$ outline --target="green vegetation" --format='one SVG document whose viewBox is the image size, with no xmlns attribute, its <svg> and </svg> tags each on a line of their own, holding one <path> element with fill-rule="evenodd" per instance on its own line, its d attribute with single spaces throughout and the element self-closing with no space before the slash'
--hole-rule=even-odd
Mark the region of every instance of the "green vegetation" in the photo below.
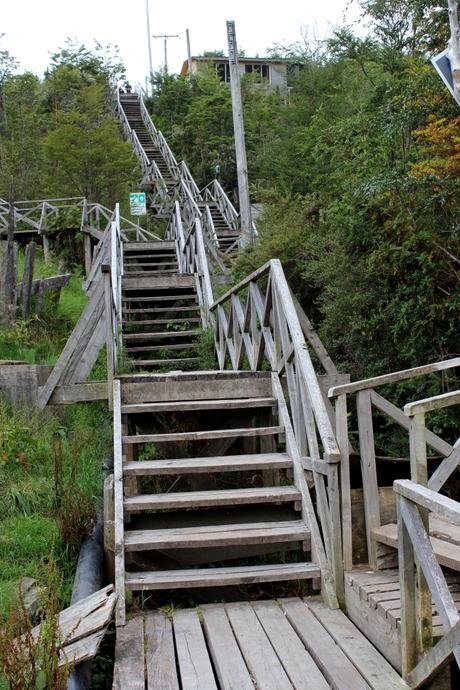
<svg viewBox="0 0 460 690">
<path fill-rule="evenodd" d="M 263 204 L 264 211 L 259 223 L 260 239 L 254 249 L 240 254 L 234 269 L 239 278 L 271 259 L 280 257 L 289 281 L 337 364 L 355 379 L 446 358 L 458 354 L 460 237 L 459 109 L 428 60 L 447 45 L 447 9 L 438 12 L 436 4 L 412 0 L 360 0 L 369 34 L 360 38 L 348 27 L 338 30 L 327 43 L 275 47 L 273 53 L 292 63 L 291 90 L 288 99 L 243 79 L 243 95 L 250 180 L 253 200 Z M 149 105 L 177 155 L 183 156 L 201 185 L 213 178 L 215 163 L 221 163 L 223 184 L 230 195 L 236 186 L 229 89 L 211 70 L 188 85 L 184 79 L 169 76 L 157 81 L 157 94 Z"/>
<path fill-rule="evenodd" d="M 10 192 L 17 199 L 82 196 L 110 207 L 127 195 L 139 172 L 137 162 L 130 145 L 122 140 L 120 127 L 111 109 L 110 87 L 123 75 L 123 68 L 116 50 L 96 44 L 93 52 L 69 39 L 65 46 L 52 56 L 43 80 L 30 73 L 16 74 L 14 59 L 4 50 L 0 54 L 0 197 L 9 198 Z"/>
<path fill-rule="evenodd" d="M 94 511 L 101 509 L 102 473 L 102 462 L 110 453 L 111 419 L 107 409 L 96 404 L 67 406 L 53 413 L 48 411 L 33 415 L 27 410 L 14 412 L 2 401 L 0 409 L 0 610 L 4 616 L 10 605 L 17 600 L 19 577 L 24 576 L 38 577 L 41 573 L 43 559 L 48 559 L 53 550 L 64 579 L 61 595 L 64 603 L 69 594 L 79 542 L 91 522 Z"/>
<path fill-rule="evenodd" d="M 0 329 L 0 359 L 14 359 L 37 364 L 55 364 L 70 333 L 77 321 L 86 302 L 86 296 L 82 289 L 83 277 L 79 269 L 74 269 L 74 273 L 67 286 L 61 289 L 59 300 L 55 301 L 58 296 L 50 292 L 45 295 L 44 311 L 37 315 L 33 315 L 28 321 L 18 320 L 15 328 L 8 330 Z M 37 253 L 34 270 L 34 279 L 58 274 L 60 262 L 57 257 L 51 257 L 49 261 L 45 263 L 42 253 L 41 248 L 37 248 Z M 24 254 L 19 252 L 19 279 L 22 275 Z"/>
</svg>

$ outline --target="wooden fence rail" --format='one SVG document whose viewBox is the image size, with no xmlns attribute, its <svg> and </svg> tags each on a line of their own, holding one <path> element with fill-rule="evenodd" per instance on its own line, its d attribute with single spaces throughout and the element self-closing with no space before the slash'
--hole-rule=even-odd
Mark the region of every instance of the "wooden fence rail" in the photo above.
<svg viewBox="0 0 460 690">
<path fill-rule="evenodd" d="M 339 599 L 343 598 L 343 578 L 338 467 L 341 457 L 339 448 L 297 314 L 281 264 L 278 260 L 271 260 L 229 291 L 213 304 L 211 309 L 216 321 L 216 347 L 220 369 L 230 367 L 236 370 L 241 369 L 245 362 L 252 371 L 261 370 L 264 360 L 282 377 L 286 388 L 286 398 L 296 443 L 303 458 L 304 468 L 311 472 L 315 488 L 317 508 L 327 559 Z M 331 602 L 335 596 L 334 587 L 325 592 Z"/>
<path fill-rule="evenodd" d="M 337 437 L 342 455 L 341 474 L 341 505 L 343 536 L 343 556 L 345 571 L 353 567 L 350 474 L 348 424 L 349 396 L 356 395 L 360 456 L 369 565 L 374 568 L 378 568 L 385 564 L 386 556 L 381 550 L 378 540 L 378 531 L 382 526 L 379 501 L 378 470 L 374 434 L 373 410 L 376 410 L 409 433 L 413 423 L 403 411 L 376 391 L 377 387 L 415 378 L 437 372 L 441 372 L 460 366 L 460 357 L 452 359 L 337 386 L 330 388 L 328 395 L 335 403 Z M 452 465 L 460 452 L 458 448 L 454 449 L 451 445 L 425 427 L 423 433 L 426 444 L 446 459 L 437 472 L 433 476 L 433 486 L 446 468 Z"/>
</svg>

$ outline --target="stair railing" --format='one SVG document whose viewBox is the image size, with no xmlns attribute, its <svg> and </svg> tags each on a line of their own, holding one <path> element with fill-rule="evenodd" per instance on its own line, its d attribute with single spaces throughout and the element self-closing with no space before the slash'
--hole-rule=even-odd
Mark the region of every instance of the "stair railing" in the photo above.
<svg viewBox="0 0 460 690">
<path fill-rule="evenodd" d="M 181 161 L 179 166 L 181 177 L 184 181 L 188 187 L 193 197 L 196 202 L 202 202 L 203 200 L 202 195 L 185 161 Z"/>
<path fill-rule="evenodd" d="M 213 318 L 210 312 L 210 308 L 214 301 L 208 259 L 206 253 L 200 216 L 196 217 L 191 225 L 185 230 L 182 220 L 181 205 L 176 199 L 174 212 L 166 233 L 165 238 L 176 243 L 176 249 L 180 272 L 195 275 L 198 300 L 200 305 L 203 327 L 206 328 L 213 323 Z"/>
<path fill-rule="evenodd" d="M 336 432 L 342 455 L 341 470 L 341 501 L 343 540 L 343 557 L 345 570 L 350 570 L 353 564 L 351 501 L 348 414 L 350 407 L 350 397 L 356 395 L 356 403 L 359 438 L 359 450 L 361 466 L 368 561 L 370 566 L 375 569 L 386 567 L 392 562 L 391 548 L 378 542 L 378 532 L 383 523 L 380 507 L 378 479 L 378 459 L 374 437 L 374 426 L 373 411 L 377 411 L 406 431 L 410 430 L 409 420 L 402 410 L 375 390 L 379 387 L 412 379 L 438 372 L 446 371 L 460 366 L 460 357 L 333 387 L 328 392 L 329 398 L 335 402 Z M 453 446 L 426 428 L 425 435 L 427 444 L 443 458 L 452 458 Z"/>
<path fill-rule="evenodd" d="M 397 504 L 398 528 L 398 551 L 401 598 L 401 635 L 402 671 L 406 680 L 412 688 L 418 688 L 432 678 L 447 661 L 452 652 L 460 668 L 460 615 L 434 551 L 429 535 L 429 515 L 436 516 L 460 528 L 460 503 L 438 493 L 460 463 L 460 437 L 456 442 L 450 455 L 442 462 L 428 479 L 427 454 L 427 432 L 425 424 L 425 415 L 430 412 L 460 404 L 460 391 L 451 392 L 408 404 L 404 407 L 404 413 L 410 421 L 410 448 L 411 480 L 398 480 L 394 482 Z M 433 646 L 432 621 L 432 601 L 444 627 L 445 635 Z"/>
<path fill-rule="evenodd" d="M 239 228 L 239 215 L 217 178 L 212 181 L 202 191 L 205 200 L 215 203 L 229 226 L 231 228 L 237 232 Z"/>
<path fill-rule="evenodd" d="M 161 153 L 168 167 L 170 172 L 174 179 L 178 179 L 180 176 L 179 166 L 174 155 L 161 131 L 156 128 L 145 105 L 142 93 L 138 94 L 140 104 L 141 116 L 144 124 L 148 130 L 151 137 L 155 145 Z"/>
<path fill-rule="evenodd" d="M 265 362 L 284 379 L 290 416 L 297 445 L 303 458 L 304 468 L 311 472 L 315 486 L 317 507 L 322 536 L 333 583 L 326 572 L 323 577 L 326 598 L 333 604 L 336 594 L 342 602 L 344 588 L 341 537 L 339 483 L 339 466 L 341 454 L 297 314 L 281 264 L 278 260 L 271 260 L 218 299 L 210 308 L 216 319 L 215 341 L 220 370 L 229 367 L 239 371 L 245 363 L 252 371 L 259 371 Z"/>
</svg>

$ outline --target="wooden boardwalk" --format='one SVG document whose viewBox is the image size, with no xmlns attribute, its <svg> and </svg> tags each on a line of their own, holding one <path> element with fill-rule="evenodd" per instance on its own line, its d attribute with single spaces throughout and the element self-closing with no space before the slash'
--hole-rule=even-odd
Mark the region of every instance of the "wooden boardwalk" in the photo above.
<svg viewBox="0 0 460 690">
<path fill-rule="evenodd" d="M 123 627 L 117 630 L 116 659 L 113 686 L 114 690 L 245 690 L 328 690 L 401 690 L 408 687 L 391 666 L 341 611 L 329 609 L 318 599 L 289 598 L 280 600 L 204 605 L 198 609 L 178 610 L 170 618 L 161 612 L 151 612 L 133 618 Z"/>
</svg>

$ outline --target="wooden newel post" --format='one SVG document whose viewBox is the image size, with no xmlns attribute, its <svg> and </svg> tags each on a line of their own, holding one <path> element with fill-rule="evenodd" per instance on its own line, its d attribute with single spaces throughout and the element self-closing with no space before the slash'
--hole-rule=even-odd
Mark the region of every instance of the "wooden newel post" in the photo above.
<svg viewBox="0 0 460 690">
<path fill-rule="evenodd" d="M 112 315 L 112 292 L 110 266 L 103 264 L 101 270 L 103 275 L 105 304 L 106 342 L 107 368 L 108 400 L 109 410 L 113 410 L 113 383 L 115 372 L 114 349 L 114 327 Z"/>
<path fill-rule="evenodd" d="M 231 93 L 237 170 L 241 227 L 242 244 L 252 244 L 255 240 L 253 229 L 249 190 L 248 172 L 245 137 L 242 100 L 235 25 L 235 21 L 227 21 L 227 29 Z"/>
<path fill-rule="evenodd" d="M 28 318 L 30 310 L 34 265 L 36 249 L 36 242 L 30 242 L 26 247 L 23 279 L 22 284 L 22 312 L 24 320 Z"/>
<path fill-rule="evenodd" d="M 417 629 L 417 651 L 420 658 L 426 651 L 432 647 L 432 600 L 430 591 L 420 566 L 416 566 L 416 612 L 418 624 Z M 425 415 L 423 411 L 410 416 L 410 454 L 411 480 L 423 486 L 427 486 L 427 459 L 425 429 Z M 420 507 L 419 512 L 426 530 L 429 534 L 429 521 L 428 510 Z"/>
<path fill-rule="evenodd" d="M 2 268 L 0 279 L 0 296 L 2 315 L 2 321 L 6 327 L 14 325 L 16 316 L 17 290 L 17 248 L 14 240 L 15 226 L 15 211 L 13 203 L 10 203 L 10 208 L 8 228 L 8 235 L 5 253 L 3 257 Z"/>
</svg>

